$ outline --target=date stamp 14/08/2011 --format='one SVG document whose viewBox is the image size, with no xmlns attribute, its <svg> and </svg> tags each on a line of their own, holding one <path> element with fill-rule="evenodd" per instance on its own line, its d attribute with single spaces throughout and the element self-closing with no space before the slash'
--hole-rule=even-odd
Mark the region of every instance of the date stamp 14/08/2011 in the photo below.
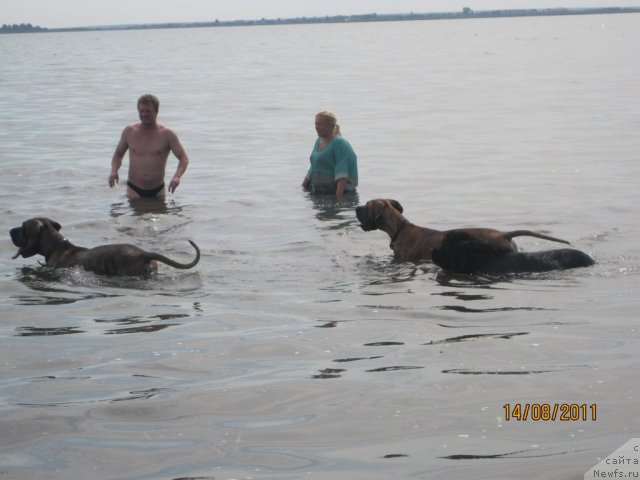
<svg viewBox="0 0 640 480">
<path fill-rule="evenodd" d="M 506 421 L 560 421 L 565 422 L 588 421 L 597 421 L 597 404 L 559 403 L 521 403 L 509 404 L 502 405 Z"/>
</svg>

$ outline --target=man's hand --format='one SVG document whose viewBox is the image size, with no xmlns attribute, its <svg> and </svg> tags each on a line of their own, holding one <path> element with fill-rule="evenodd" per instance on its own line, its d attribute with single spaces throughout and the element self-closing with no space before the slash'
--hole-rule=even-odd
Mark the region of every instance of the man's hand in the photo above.
<svg viewBox="0 0 640 480">
<path fill-rule="evenodd" d="M 174 193 L 177 187 L 179 186 L 180 182 L 180 177 L 176 176 L 174 176 L 170 182 L 168 188 L 168 190 L 170 193 Z"/>
<path fill-rule="evenodd" d="M 115 173 L 111 173 L 108 178 L 108 180 L 109 186 L 113 188 L 119 181 L 119 177 L 117 172 Z"/>
</svg>

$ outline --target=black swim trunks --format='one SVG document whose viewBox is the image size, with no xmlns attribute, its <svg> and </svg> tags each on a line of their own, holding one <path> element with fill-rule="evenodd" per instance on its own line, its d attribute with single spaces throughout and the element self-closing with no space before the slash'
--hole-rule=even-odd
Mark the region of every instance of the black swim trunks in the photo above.
<svg viewBox="0 0 640 480">
<path fill-rule="evenodd" d="M 131 182 L 127 180 L 127 185 L 133 190 L 141 197 L 146 198 L 152 198 L 156 197 L 159 192 L 163 190 L 165 186 L 164 182 L 159 186 L 152 189 L 143 189 L 137 186 Z"/>
</svg>

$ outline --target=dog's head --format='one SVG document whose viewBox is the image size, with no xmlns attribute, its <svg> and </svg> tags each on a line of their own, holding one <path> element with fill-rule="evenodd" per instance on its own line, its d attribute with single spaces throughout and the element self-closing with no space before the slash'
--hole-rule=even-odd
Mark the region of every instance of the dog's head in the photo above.
<svg viewBox="0 0 640 480">
<path fill-rule="evenodd" d="M 361 228 L 365 231 L 375 230 L 380 228 L 380 219 L 386 208 L 394 209 L 401 213 L 403 212 L 403 207 L 398 201 L 391 199 L 375 199 L 367 202 L 365 205 L 356 207 L 356 215 L 361 224 Z"/>
<path fill-rule="evenodd" d="M 33 256 L 37 254 L 43 254 L 42 236 L 44 231 L 49 230 L 57 232 L 61 229 L 61 225 L 55 221 L 42 217 L 29 219 L 23 222 L 22 226 L 13 228 L 9 231 L 12 241 L 17 248 L 18 246 L 18 251 L 13 258 L 20 256 L 25 258 Z"/>
</svg>

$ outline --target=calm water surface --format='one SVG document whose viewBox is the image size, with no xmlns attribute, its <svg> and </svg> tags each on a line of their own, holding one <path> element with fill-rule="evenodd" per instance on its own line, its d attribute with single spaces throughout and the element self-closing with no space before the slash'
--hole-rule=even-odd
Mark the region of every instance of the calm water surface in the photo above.
<svg viewBox="0 0 640 480">
<path fill-rule="evenodd" d="M 0 200 L 5 234 L 0 265 L 0 479 L 418 479 L 501 478 L 578 479 L 601 459 L 640 433 L 638 367 L 639 212 L 640 15 L 613 15 L 538 18 L 19 35 L 0 36 L 3 68 L 0 74 L 1 157 Z M 594 268 L 502 278 L 448 277 L 431 264 L 394 263 L 384 233 L 361 231 L 352 208 L 376 196 L 398 199 L 412 222 L 440 229 L 474 225 L 505 229 L 528 228 L 565 238 L 598 260 Z M 79 246 L 128 241 L 184 261 L 193 255 L 187 239 L 195 240 L 204 252 L 200 264 L 190 272 L 164 268 L 151 280 L 104 278 L 77 270 L 51 271 L 32 259 L 14 259 L 8 229 L 37 214 L 60 221 L 64 234 Z M 135 100 L 146 91 L 161 97 L 160 121 L 176 129 L 192 160 L 179 190 L 163 204 L 126 201 L 123 187 L 107 187 L 110 157 L 124 125 L 136 121 Z M 300 189 L 314 137 L 313 114 L 326 107 L 338 112 L 343 132 L 359 154 L 360 197 L 344 204 L 309 196 Z M 597 406 L 596 421 L 507 421 L 504 404 L 573 403 Z M 521 239 L 522 250 L 551 248 L 547 241 Z"/>
</svg>

